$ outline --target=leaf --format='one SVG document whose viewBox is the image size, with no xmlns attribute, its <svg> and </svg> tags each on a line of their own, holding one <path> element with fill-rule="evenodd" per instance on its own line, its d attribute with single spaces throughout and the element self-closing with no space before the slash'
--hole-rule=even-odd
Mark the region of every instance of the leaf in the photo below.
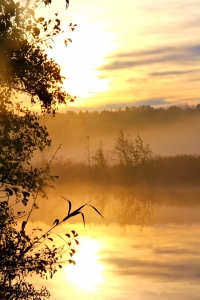
<svg viewBox="0 0 200 300">
<path fill-rule="evenodd" d="M 59 219 L 56 219 L 53 224 L 54 225 L 55 223 L 56 227 L 59 223 Z"/>
<path fill-rule="evenodd" d="M 30 196 L 30 193 L 26 191 L 22 191 L 22 193 L 24 197 L 25 198 Z M 27 199 L 27 201 L 28 201 L 28 200 Z"/>
<path fill-rule="evenodd" d="M 70 238 L 70 234 L 69 235 L 68 233 L 64 235 L 67 236 L 69 238 Z"/>
<path fill-rule="evenodd" d="M 26 206 L 28 202 L 28 199 L 24 198 L 23 200 L 22 198 L 22 202 L 24 206 Z"/>
<path fill-rule="evenodd" d="M 15 187 L 12 187 L 12 189 L 15 193 L 16 195 L 19 191 L 19 188 Z"/>
<path fill-rule="evenodd" d="M 71 202 L 72 201 L 70 201 L 64 197 L 62 196 L 63 199 L 67 201 L 68 201 L 69 204 L 68 215 L 70 214 L 72 205 Z"/>
<path fill-rule="evenodd" d="M 27 223 L 28 222 L 24 221 L 23 220 L 21 228 L 21 232 L 22 236 L 25 236 L 25 227 Z"/>
<path fill-rule="evenodd" d="M 103 219 L 105 219 L 101 213 L 93 206 L 89 204 L 88 205 L 94 209 Z"/>
<path fill-rule="evenodd" d="M 71 211 L 72 204 L 68 199 L 64 199 L 67 200 L 69 204 L 68 215 L 69 215 Z"/>
<path fill-rule="evenodd" d="M 81 212 L 82 217 L 84 225 L 85 228 L 85 221 L 84 214 Z"/>
<path fill-rule="evenodd" d="M 91 201 L 88 202 L 85 204 L 81 206 L 77 209 L 75 210 L 70 214 L 65 217 L 62 221 L 63 222 L 72 217 L 77 215 L 81 213 L 82 214 L 80 211 L 81 209 L 87 205 L 89 205 L 87 204 Z M 84 220 L 84 217 L 83 218 Z"/>
<path fill-rule="evenodd" d="M 70 231 L 74 234 L 72 235 L 75 235 L 75 231 L 74 230 Z"/>
<path fill-rule="evenodd" d="M 39 209 L 38 205 L 35 203 L 33 203 L 33 207 L 36 209 Z"/>
<path fill-rule="evenodd" d="M 12 189 L 6 188 L 5 190 L 9 195 L 10 196 L 14 195 L 13 194 L 13 193 Z"/>
<path fill-rule="evenodd" d="M 75 239 L 74 241 L 75 241 L 78 246 L 79 242 L 79 241 Z"/>
<path fill-rule="evenodd" d="M 33 35 L 35 36 L 39 36 L 40 32 L 39 28 L 35 27 L 33 29 Z"/>
<path fill-rule="evenodd" d="M 66 39 L 69 40 L 72 44 L 72 39 L 68 38 Z"/>
<path fill-rule="evenodd" d="M 39 17 L 41 18 L 38 18 L 37 22 L 40 23 L 44 21 L 45 19 L 43 17 Z"/>
<path fill-rule="evenodd" d="M 47 238 L 52 241 L 54 240 L 51 238 Z"/>
<path fill-rule="evenodd" d="M 62 265 L 59 265 L 59 268 L 62 268 Z"/>
</svg>

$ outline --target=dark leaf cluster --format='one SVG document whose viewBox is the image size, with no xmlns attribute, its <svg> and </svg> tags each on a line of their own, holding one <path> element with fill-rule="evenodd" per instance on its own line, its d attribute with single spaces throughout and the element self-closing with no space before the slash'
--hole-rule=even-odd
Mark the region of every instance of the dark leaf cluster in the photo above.
<svg viewBox="0 0 200 300">
<path fill-rule="evenodd" d="M 7 186 L 7 191 L 12 197 L 12 194 L 19 195 L 20 186 L 22 191 L 27 190 L 30 192 L 40 192 L 45 194 L 45 189 L 48 185 L 48 181 L 54 178 L 49 175 L 49 168 L 36 168 L 31 165 L 31 160 L 36 150 L 42 151 L 51 144 L 46 127 L 39 125 L 37 114 L 31 112 L 25 109 L 23 109 L 18 105 L 13 109 L 6 109 L 4 105 L 0 103 L 0 184 L 6 186 Z M 24 204 L 27 199 L 27 194 L 23 194 Z M 8 188 L 12 185 L 12 189 Z"/>
<path fill-rule="evenodd" d="M 39 1 L 35 1 L 32 5 L 28 0 L 24 6 L 11 0 L 2 0 L 0 3 L 0 56 L 1 60 L 0 69 L 0 75 L 1 89 L 6 89 L 9 94 L 18 93 L 26 94 L 31 97 L 32 104 L 39 100 L 42 110 L 55 113 L 58 104 L 66 104 L 68 100 L 73 101 L 72 97 L 63 89 L 63 82 L 64 78 L 61 74 L 60 66 L 52 59 L 48 58 L 44 50 L 44 46 L 51 47 L 54 37 L 62 33 L 61 27 L 61 23 L 56 14 L 54 19 L 47 20 L 43 17 L 36 19 L 35 14 L 35 9 L 39 6 Z M 69 27 L 74 30 L 74 25 Z"/>
<path fill-rule="evenodd" d="M 21 230 L 16 229 L 16 224 L 14 212 L 9 204 L 9 200 L 0 201 L 0 255 L 1 259 L 0 264 L 0 291 L 1 299 L 36 299 L 27 297 L 38 295 L 38 299 L 42 299 L 42 296 L 47 297 L 43 299 L 47 299 L 50 295 L 46 290 L 36 291 L 32 285 L 27 282 L 27 276 L 35 274 L 44 279 L 53 278 L 54 274 L 61 268 L 63 263 L 66 262 L 75 264 L 73 257 L 75 250 L 72 245 L 78 245 L 79 241 L 75 238 L 79 235 L 72 229 L 71 234 L 66 233 L 64 238 L 58 235 L 65 242 L 60 246 L 56 246 L 53 242 L 52 231 L 57 225 L 53 227 L 44 234 L 40 228 L 34 228 L 31 234 L 26 234 L 25 229 L 26 221 L 22 221 Z M 66 259 L 66 254 L 69 257 Z"/>
</svg>

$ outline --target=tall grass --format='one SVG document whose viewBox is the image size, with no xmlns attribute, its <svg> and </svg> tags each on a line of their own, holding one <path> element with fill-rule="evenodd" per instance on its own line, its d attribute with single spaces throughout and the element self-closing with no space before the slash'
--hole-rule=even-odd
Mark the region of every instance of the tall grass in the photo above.
<svg viewBox="0 0 200 300">
<path fill-rule="evenodd" d="M 96 165 L 89 165 L 83 162 L 64 161 L 60 162 L 58 161 L 52 164 L 52 169 L 53 173 L 58 174 L 63 179 L 60 179 L 60 183 L 69 184 L 86 183 L 103 185 L 115 184 L 121 186 L 129 186 L 137 184 L 144 184 L 142 183 L 151 184 L 173 185 L 182 184 L 194 184 L 196 185 L 200 183 L 200 155 L 177 155 L 175 156 L 159 156 L 153 157 L 147 161 L 144 161 L 138 164 L 129 166 L 117 163 L 108 164 L 104 167 Z"/>
</svg>

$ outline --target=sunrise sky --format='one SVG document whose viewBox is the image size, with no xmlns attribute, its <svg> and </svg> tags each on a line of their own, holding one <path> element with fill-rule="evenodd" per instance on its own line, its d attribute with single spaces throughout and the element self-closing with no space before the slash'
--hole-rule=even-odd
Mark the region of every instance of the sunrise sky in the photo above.
<svg viewBox="0 0 200 300">
<path fill-rule="evenodd" d="M 137 105 L 165 106 L 186 104 L 195 105 L 200 102 L 200 68 L 199 64 L 200 58 L 200 2 L 196 0 L 153 0 L 149 1 L 133 0 L 103 0 L 99 1 L 95 0 L 71 0 L 67 11 L 64 0 L 53 0 L 51 6 L 41 9 L 42 15 L 51 16 L 58 11 L 64 29 L 67 29 L 70 22 L 78 25 L 74 32 L 67 32 L 63 38 L 59 37 L 52 51 L 47 51 L 62 67 L 62 73 L 68 78 L 65 82 L 66 90 L 77 97 L 75 103 L 69 104 L 67 109 L 109 109 Z M 72 38 L 73 42 L 66 48 L 62 40 L 66 37 Z"/>
</svg>

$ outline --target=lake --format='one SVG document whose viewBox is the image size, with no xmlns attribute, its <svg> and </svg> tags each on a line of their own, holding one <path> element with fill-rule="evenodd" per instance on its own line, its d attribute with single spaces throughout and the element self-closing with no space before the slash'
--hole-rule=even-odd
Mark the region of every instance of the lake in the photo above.
<svg viewBox="0 0 200 300">
<path fill-rule="evenodd" d="M 67 264 L 50 280 L 44 281 L 37 278 L 32 279 L 37 286 L 44 285 L 52 292 L 52 299 L 58 300 L 93 299 L 133 299 L 140 300 L 171 299 L 194 300 L 199 299 L 200 287 L 200 210 L 199 191 L 198 187 L 158 187 L 154 189 L 147 187 L 135 187 L 131 190 L 113 188 L 97 190 L 79 187 L 64 195 L 62 189 L 59 189 L 63 196 L 70 200 L 74 209 L 90 200 L 90 204 L 94 205 L 102 213 L 106 220 L 104 220 L 89 207 L 84 210 L 86 222 L 86 227 L 82 224 L 81 216 L 76 217 L 55 231 L 61 235 L 74 229 L 79 235 L 79 244 L 74 258 L 76 265 Z M 59 216 L 64 216 L 68 209 L 68 202 L 63 199 L 57 199 L 58 195 L 54 192 L 48 200 L 42 200 L 38 211 L 32 218 L 33 226 L 37 223 L 42 228 L 46 227 Z M 56 236 L 56 243 L 61 242 Z"/>
</svg>

